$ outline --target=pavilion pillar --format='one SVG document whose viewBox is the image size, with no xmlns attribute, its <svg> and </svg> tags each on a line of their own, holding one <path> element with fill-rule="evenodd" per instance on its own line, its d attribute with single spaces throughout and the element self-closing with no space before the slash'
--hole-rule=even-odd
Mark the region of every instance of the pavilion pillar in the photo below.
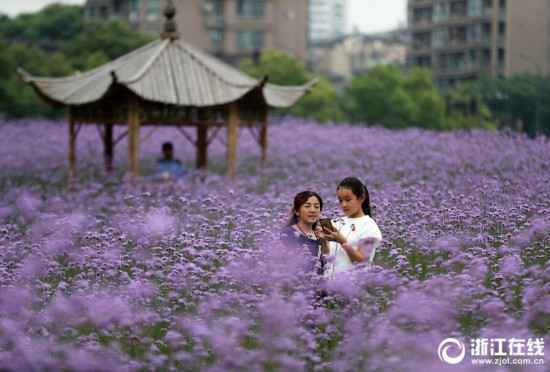
<svg viewBox="0 0 550 372">
<path fill-rule="evenodd" d="M 104 144 L 104 155 L 105 169 L 108 173 L 112 172 L 113 168 L 114 152 L 113 129 L 113 124 L 109 123 L 105 125 L 104 136 L 103 140 Z"/>
<path fill-rule="evenodd" d="M 140 126 L 139 108 L 136 101 L 129 104 L 128 117 L 128 147 L 129 169 L 132 181 L 136 181 L 135 180 L 139 174 L 139 158 Z"/>
<path fill-rule="evenodd" d="M 208 126 L 203 123 L 199 123 L 197 127 L 196 159 L 196 165 L 197 169 L 203 168 L 206 169 L 208 164 L 207 150 L 208 146 L 208 141 L 207 137 L 208 131 Z"/>
<path fill-rule="evenodd" d="M 69 188 L 73 188 L 76 174 L 76 141 L 77 137 L 76 124 L 71 111 L 69 108 L 68 119 L 69 128 L 68 139 L 68 161 L 69 165 L 68 174 L 68 184 Z"/>
<path fill-rule="evenodd" d="M 240 120 L 239 108 L 237 103 L 235 102 L 229 105 L 229 109 L 227 129 L 227 155 L 226 160 L 227 170 L 226 170 L 228 178 L 234 178 L 236 171 L 236 161 L 238 141 Z"/>
<path fill-rule="evenodd" d="M 266 107 L 264 111 L 263 110 L 261 115 L 260 130 L 260 136 L 259 140 L 261 148 L 261 166 L 264 167 L 267 159 L 267 153 L 268 139 L 267 135 L 268 125 L 268 108 Z"/>
</svg>

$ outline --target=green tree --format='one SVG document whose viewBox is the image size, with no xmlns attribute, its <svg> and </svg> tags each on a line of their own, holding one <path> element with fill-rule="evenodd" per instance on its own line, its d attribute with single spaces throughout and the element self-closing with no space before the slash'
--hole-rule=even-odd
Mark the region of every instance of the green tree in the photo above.
<svg viewBox="0 0 550 372">
<path fill-rule="evenodd" d="M 89 69 L 91 67 L 97 67 L 97 63 L 103 63 L 107 61 L 112 60 L 138 48 L 153 40 L 151 36 L 134 32 L 127 23 L 121 21 L 101 22 L 94 21 L 92 22 L 86 22 L 82 31 L 78 34 L 73 36 L 70 43 L 64 44 L 61 52 L 66 55 L 75 69 L 82 71 Z"/>
<path fill-rule="evenodd" d="M 339 97 L 336 91 L 332 85 L 326 78 L 318 77 L 318 82 L 308 94 L 304 97 L 291 109 L 291 113 L 299 117 L 308 118 L 321 122 L 325 122 L 330 121 L 335 122 L 342 121 L 344 117 L 339 105 Z"/>
<path fill-rule="evenodd" d="M 64 76 L 71 72 L 72 69 L 62 54 L 58 53 L 48 54 L 37 48 L 19 44 L 15 44 L 9 45 L 4 42 L 0 42 L 0 46 L 3 52 L 0 58 L 1 63 L 0 72 L 3 83 L 0 88 L 2 99 L 0 106 L 1 111 L 12 117 L 37 116 L 54 116 L 59 113 L 45 104 L 37 98 L 36 94 L 30 86 L 22 81 L 20 77 L 14 73 L 19 66 L 29 71 L 33 71 L 37 76 Z M 42 62 L 46 60 L 51 62 L 47 64 Z"/>
<path fill-rule="evenodd" d="M 263 50 L 260 55 L 259 62 L 255 63 L 251 58 L 246 58 L 241 61 L 240 65 L 240 69 L 250 75 L 257 78 L 261 78 L 267 75 L 270 83 L 281 85 L 301 85 L 305 83 L 309 80 L 311 75 L 303 64 L 295 58 L 285 52 L 275 49 Z"/>
<path fill-rule="evenodd" d="M 448 93 L 448 110 L 449 114 L 448 121 L 449 127 L 453 129 L 481 127 L 479 128 L 495 129 L 496 125 L 493 120 L 491 111 L 483 99 L 483 92 L 479 89 L 477 83 L 467 82 L 456 87 Z"/>
<path fill-rule="evenodd" d="M 122 22 L 91 22 L 83 20 L 83 11 L 81 6 L 74 6 L 53 4 L 36 13 L 20 15 L 14 18 L 0 15 L 0 77 L 3 83 L 0 87 L 0 114 L 10 117 L 29 117 L 56 116 L 62 113 L 58 110 L 54 110 L 41 101 L 32 88 L 23 82 L 16 72 L 18 67 L 22 67 L 33 75 L 59 77 L 68 75 L 78 70 L 85 71 L 98 66 L 123 55 L 139 47 L 152 40 L 151 36 L 133 32 L 127 24 Z"/>
<path fill-rule="evenodd" d="M 1 37 L 14 43 L 20 43 L 33 46 L 48 52 L 53 52 L 60 51 L 64 45 L 71 42 L 71 39 L 82 32 L 85 26 L 83 19 L 83 10 L 81 6 L 69 5 L 53 4 L 43 8 L 40 12 L 22 14 L 12 19 L 7 17 L 0 18 L 0 33 Z"/>
<path fill-rule="evenodd" d="M 439 129 L 445 129 L 445 108 L 444 101 L 435 88 L 429 71 L 422 69 L 414 69 L 408 74 L 404 74 L 397 66 L 377 66 L 365 73 L 354 78 L 344 94 L 344 111 L 353 122 L 360 122 L 381 124 L 390 128 L 402 128 L 410 126 L 416 126 Z"/>
<path fill-rule="evenodd" d="M 435 89 L 427 91 L 422 91 L 412 95 L 415 103 L 415 115 L 412 122 L 417 126 L 426 128 L 441 129 L 439 130 L 450 129 L 446 116 L 445 109 L 445 101 Z"/>
<path fill-rule="evenodd" d="M 382 123 L 394 127 L 399 127 L 405 123 L 395 123 L 393 119 L 387 120 L 387 115 L 392 111 L 394 106 L 404 94 L 395 91 L 402 88 L 402 76 L 398 68 L 391 67 L 375 67 L 367 73 L 355 77 L 345 91 L 343 101 L 343 105 L 345 112 L 352 122 Z M 411 106 L 407 104 L 404 109 L 406 110 Z"/>
<path fill-rule="evenodd" d="M 432 74 L 429 70 L 422 68 L 415 68 L 405 77 L 404 84 L 406 90 L 412 98 L 415 110 L 411 124 L 415 126 L 436 129 L 447 129 L 447 124 L 445 120 L 445 102 L 443 98 L 438 92 L 433 82 Z"/>
<path fill-rule="evenodd" d="M 487 76 L 481 79 L 476 86 L 481 93 L 482 100 L 490 109 L 493 116 L 497 121 L 500 127 L 508 127 L 524 132 L 533 137 L 539 133 L 550 134 L 550 77 L 527 73 L 523 73 L 504 78 L 493 79 Z"/>
<path fill-rule="evenodd" d="M 281 85 L 302 85 L 315 78 L 314 74 L 308 71 L 304 65 L 295 58 L 284 52 L 277 50 L 266 50 L 261 53 L 258 64 L 251 59 L 244 59 L 240 65 L 241 70 L 250 75 L 256 78 L 262 78 L 267 76 L 270 83 Z M 338 95 L 336 91 L 329 81 L 324 78 L 317 77 L 318 83 L 312 88 L 310 92 L 288 111 L 284 110 L 281 112 L 288 112 L 299 117 L 308 118 L 322 122 L 329 121 L 337 121 L 342 119 L 342 115 L 338 104 Z"/>
</svg>

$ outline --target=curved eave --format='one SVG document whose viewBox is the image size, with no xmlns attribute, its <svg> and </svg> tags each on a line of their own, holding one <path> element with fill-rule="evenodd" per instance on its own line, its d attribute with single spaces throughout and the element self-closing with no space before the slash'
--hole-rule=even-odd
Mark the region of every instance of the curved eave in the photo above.
<svg viewBox="0 0 550 372">
<path fill-rule="evenodd" d="M 60 85 L 65 84 L 64 78 L 57 79 L 41 78 L 35 77 L 30 75 L 20 68 L 18 72 L 23 76 L 23 80 L 32 86 L 34 90 L 38 93 L 40 97 L 50 104 L 58 106 L 76 106 L 89 104 L 100 100 L 106 95 L 113 84 L 113 79 L 111 75 L 106 73 L 98 79 L 90 79 L 90 81 L 79 84 L 65 94 L 60 93 Z"/>
<path fill-rule="evenodd" d="M 266 84 L 263 90 L 264 98 L 266 102 L 270 107 L 279 108 L 288 108 L 294 105 L 304 96 L 309 93 L 312 88 L 318 83 L 318 79 L 314 79 L 309 82 L 301 86 L 282 86 L 271 84 Z"/>
<path fill-rule="evenodd" d="M 193 107 L 210 107 L 224 105 L 237 101 L 249 94 L 259 94 L 268 106 L 279 108 L 290 107 L 306 94 L 316 82 L 315 80 L 299 87 L 285 87 L 266 83 L 267 79 L 257 80 L 237 69 L 180 40 L 157 40 L 137 50 L 92 70 L 61 78 L 46 78 L 33 76 L 22 69 L 17 69 L 24 81 L 30 84 L 41 97 L 51 104 L 65 106 L 77 106 L 95 103 L 101 100 L 117 87 L 124 87 L 143 100 L 170 105 Z"/>
<path fill-rule="evenodd" d="M 103 65 L 88 71 L 58 78 L 49 78 L 33 76 L 20 67 L 16 70 L 24 81 L 30 84 L 45 101 L 51 104 L 66 106 L 76 106 L 89 104 L 101 100 L 115 84 L 115 71 L 120 71 L 121 78 L 130 79 L 144 72 L 149 64 L 153 63 L 155 58 L 166 46 L 167 42 L 156 40 L 132 52 Z"/>
</svg>

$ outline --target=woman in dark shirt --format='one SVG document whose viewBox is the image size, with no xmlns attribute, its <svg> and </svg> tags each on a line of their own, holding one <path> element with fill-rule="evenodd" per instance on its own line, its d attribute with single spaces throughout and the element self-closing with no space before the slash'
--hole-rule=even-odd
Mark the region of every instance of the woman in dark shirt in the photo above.
<svg viewBox="0 0 550 372">
<path fill-rule="evenodd" d="M 307 269 L 313 272 L 317 266 L 316 274 L 322 275 L 324 271 L 324 267 L 325 263 L 323 255 L 328 253 L 328 246 L 326 241 L 317 238 L 315 231 L 321 229 L 318 223 L 322 209 L 323 204 L 322 199 L 317 193 L 310 191 L 304 191 L 295 195 L 291 218 L 287 225 L 282 229 L 280 237 L 282 242 L 288 246 L 296 247 L 296 249 L 307 249 L 311 255 L 317 258 Z"/>
</svg>

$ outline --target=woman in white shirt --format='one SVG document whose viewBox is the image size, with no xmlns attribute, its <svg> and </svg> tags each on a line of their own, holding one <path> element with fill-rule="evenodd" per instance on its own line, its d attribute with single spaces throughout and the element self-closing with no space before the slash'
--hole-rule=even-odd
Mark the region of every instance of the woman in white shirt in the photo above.
<svg viewBox="0 0 550 372">
<path fill-rule="evenodd" d="M 319 237 L 329 240 L 330 257 L 325 268 L 324 277 L 332 278 L 337 274 L 352 269 L 355 263 L 364 262 L 373 263 L 375 253 L 382 240 L 382 236 L 377 224 L 371 217 L 371 212 L 369 194 L 365 185 L 358 179 L 354 177 L 348 177 L 341 181 L 336 190 L 340 206 L 345 216 L 331 221 L 336 230 L 332 231 L 325 230 L 319 233 Z"/>
</svg>

